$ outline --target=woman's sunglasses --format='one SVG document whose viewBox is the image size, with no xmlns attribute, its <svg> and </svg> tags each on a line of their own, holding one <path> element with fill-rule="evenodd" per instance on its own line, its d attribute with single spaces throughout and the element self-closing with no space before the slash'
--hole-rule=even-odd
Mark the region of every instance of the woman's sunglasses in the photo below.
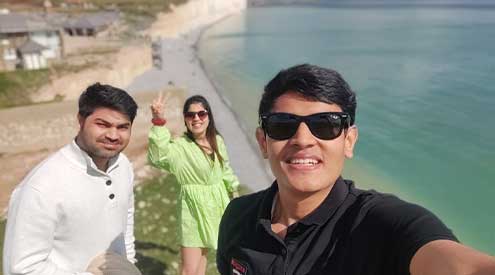
<svg viewBox="0 0 495 275">
<path fill-rule="evenodd" d="M 316 137 L 323 140 L 331 140 L 337 138 L 342 133 L 343 129 L 350 127 L 350 115 L 342 112 L 325 112 L 321 113 L 317 113 L 306 116 L 300 116 L 289 113 L 272 113 L 260 116 L 262 128 L 269 137 L 276 140 L 285 140 L 291 138 L 296 133 L 301 122 L 304 122 L 309 128 L 312 134 Z"/>
<path fill-rule="evenodd" d="M 189 111 L 184 113 L 184 117 L 188 119 L 193 119 L 197 114 L 199 118 L 199 119 L 204 120 L 208 115 L 208 111 L 204 110 L 202 110 L 198 112 L 189 112 Z"/>
</svg>

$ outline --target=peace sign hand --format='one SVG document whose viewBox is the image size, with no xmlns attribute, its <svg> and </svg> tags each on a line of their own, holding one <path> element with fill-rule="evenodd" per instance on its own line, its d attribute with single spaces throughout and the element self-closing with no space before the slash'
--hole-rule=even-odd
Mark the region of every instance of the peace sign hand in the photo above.
<svg viewBox="0 0 495 275">
<path fill-rule="evenodd" d="M 165 103 L 168 98 L 170 94 L 168 92 L 164 97 L 162 91 L 160 91 L 158 97 L 154 99 L 150 107 L 152 115 L 152 118 L 160 119 L 164 119 L 164 109 Z"/>
</svg>

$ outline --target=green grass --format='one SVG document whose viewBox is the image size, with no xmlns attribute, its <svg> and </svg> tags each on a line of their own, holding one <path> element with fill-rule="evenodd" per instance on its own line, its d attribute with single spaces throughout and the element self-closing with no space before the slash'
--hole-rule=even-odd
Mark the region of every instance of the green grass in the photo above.
<svg viewBox="0 0 495 275">
<path fill-rule="evenodd" d="M 87 61 L 83 63 L 75 65 L 71 64 L 63 63 L 57 63 L 53 65 L 52 66 L 52 71 L 55 75 L 62 76 L 71 73 L 75 73 L 91 68 L 96 67 L 99 63 L 96 61 Z"/>
<path fill-rule="evenodd" d="M 156 16 L 159 12 L 163 12 L 170 11 L 170 5 L 179 5 L 187 2 L 189 0 L 87 0 L 86 2 L 94 4 L 95 10 L 98 10 L 112 8 L 116 8 L 121 11 L 125 14 L 126 18 L 133 18 L 134 20 L 137 18 L 156 18 Z M 54 5 L 59 6 L 61 1 L 55 1 Z M 87 12 L 87 10 L 74 10 L 80 12 Z"/>
<path fill-rule="evenodd" d="M 147 28 L 157 17 L 158 13 L 170 11 L 170 4 L 177 5 L 182 4 L 187 2 L 187 0 L 89 0 L 88 2 L 93 3 L 97 9 L 100 9 L 112 6 L 118 8 L 124 15 L 124 19 L 128 26 L 130 27 L 126 33 L 120 34 L 125 38 L 129 36 L 133 36 L 135 32 L 137 32 Z"/>
<path fill-rule="evenodd" d="M 150 18 L 154 19 L 159 12 L 170 11 L 170 5 L 179 5 L 188 2 L 188 0 L 87 0 L 84 2 L 89 3 L 94 5 L 94 11 L 103 9 L 116 8 L 125 14 L 126 21 L 130 22 L 134 22 L 138 21 L 140 25 L 144 21 L 149 23 L 150 21 L 145 18 Z M 5 0 L 3 1 L 10 5 L 19 4 L 23 4 L 23 6 L 17 8 L 27 10 L 39 10 L 43 5 L 44 0 Z M 70 10 L 61 9 L 60 6 L 66 0 L 50 0 L 55 10 L 60 12 L 77 14 L 92 11 L 82 8 L 84 7 L 74 7 Z"/>
<path fill-rule="evenodd" d="M 152 15 L 159 11 L 165 11 L 169 9 L 170 4 L 176 5 L 181 4 L 187 2 L 187 0 L 88 0 L 96 6 L 100 8 L 104 8 L 113 5 L 117 6 L 121 10 L 127 13 L 143 13 Z"/>
<path fill-rule="evenodd" d="M 180 262 L 180 248 L 178 244 L 176 206 L 178 194 L 178 186 L 174 176 L 168 176 L 151 180 L 136 188 L 135 193 L 135 230 L 137 257 L 138 261 L 137 266 L 144 275 L 178 274 Z M 207 275 L 218 274 L 216 270 L 214 250 L 208 254 L 208 260 Z"/>
<path fill-rule="evenodd" d="M 77 52 L 77 54 L 73 54 L 73 55 L 77 55 L 78 57 L 90 55 L 103 55 L 108 54 L 115 53 L 119 51 L 119 49 L 118 47 L 106 46 L 103 46 L 99 47 L 94 47 L 86 49 L 82 49 Z"/>
<path fill-rule="evenodd" d="M 136 247 L 138 263 L 138 268 L 145 274 L 177 274 L 177 269 L 179 261 L 179 248 L 177 244 L 176 206 L 177 188 L 174 177 L 160 177 L 162 178 L 153 179 L 136 188 L 135 193 L 135 227 Z"/>
<path fill-rule="evenodd" d="M 3 253 L 3 247 L 5 232 L 5 227 L 6 223 L 5 220 L 0 220 L 0 274 L 3 274 L 3 257 L 2 259 Z"/>
<path fill-rule="evenodd" d="M 49 75 L 50 73 L 48 69 L 42 69 L 40 70 L 21 70 L 10 72 L 0 72 L 0 108 L 12 107 L 22 105 L 31 104 L 30 95 L 32 93 L 38 88 L 49 81 Z"/>
</svg>

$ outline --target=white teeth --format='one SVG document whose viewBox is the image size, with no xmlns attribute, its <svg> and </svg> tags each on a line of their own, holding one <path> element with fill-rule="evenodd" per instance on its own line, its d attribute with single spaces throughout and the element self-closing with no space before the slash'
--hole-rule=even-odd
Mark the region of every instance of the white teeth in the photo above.
<svg viewBox="0 0 495 275">
<path fill-rule="evenodd" d="M 319 162 L 317 160 L 313 159 L 291 159 L 290 162 L 292 164 L 298 164 L 311 165 L 315 165 Z"/>
</svg>

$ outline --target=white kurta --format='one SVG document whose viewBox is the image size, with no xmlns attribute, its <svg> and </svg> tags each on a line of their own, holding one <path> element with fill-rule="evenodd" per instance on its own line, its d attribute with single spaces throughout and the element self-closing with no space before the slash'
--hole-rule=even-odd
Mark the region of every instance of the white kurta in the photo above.
<svg viewBox="0 0 495 275">
<path fill-rule="evenodd" d="M 128 261 L 135 262 L 135 256 L 133 226 L 134 220 L 133 171 L 130 162 L 123 153 L 112 159 L 106 172 L 99 171 L 90 157 L 73 141 L 42 162 L 30 172 L 14 191 L 10 200 L 4 246 L 4 275 L 20 274 L 55 275 L 83 273 L 92 258 L 105 251 L 112 251 L 128 257 Z"/>
</svg>

